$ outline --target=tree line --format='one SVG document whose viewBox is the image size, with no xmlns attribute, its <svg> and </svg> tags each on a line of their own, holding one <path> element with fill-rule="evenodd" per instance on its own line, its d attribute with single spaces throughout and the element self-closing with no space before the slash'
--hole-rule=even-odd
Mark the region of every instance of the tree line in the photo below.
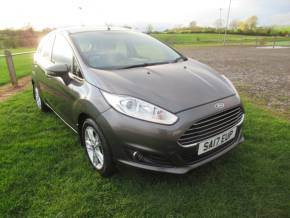
<svg viewBox="0 0 290 218">
<path fill-rule="evenodd" d="M 228 33 L 233 34 L 257 35 L 272 36 L 289 36 L 290 32 L 290 27 L 286 27 L 282 28 L 275 26 L 258 26 L 258 16 L 251 16 L 243 20 L 235 19 L 231 21 L 228 27 Z M 224 31 L 226 27 L 225 28 L 225 23 L 223 19 L 218 19 L 214 22 L 212 27 L 199 26 L 196 21 L 191 21 L 187 27 L 178 26 L 172 29 L 168 29 L 164 32 L 171 33 L 220 33 Z M 150 25 L 150 29 L 148 28 L 147 32 L 151 32 L 158 33 L 157 31 L 153 31 L 152 25 Z"/>
<path fill-rule="evenodd" d="M 36 47 L 41 37 L 51 30 L 49 29 L 45 29 L 41 31 L 36 31 L 31 27 L 27 27 L 29 28 L 25 28 L 16 30 L 12 29 L 8 29 L 0 30 L 0 49 L 10 48 L 25 47 Z"/>
</svg>

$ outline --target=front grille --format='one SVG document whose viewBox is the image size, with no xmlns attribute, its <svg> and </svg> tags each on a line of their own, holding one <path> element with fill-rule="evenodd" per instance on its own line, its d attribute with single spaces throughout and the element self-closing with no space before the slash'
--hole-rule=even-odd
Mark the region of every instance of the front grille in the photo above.
<svg viewBox="0 0 290 218">
<path fill-rule="evenodd" d="M 238 124 L 241 120 L 243 115 L 243 112 L 240 106 L 239 107 L 235 107 L 230 109 L 225 110 L 216 114 L 200 120 L 194 124 L 178 139 L 178 143 L 183 146 L 187 146 L 204 140 L 219 134 L 233 127 Z"/>
<path fill-rule="evenodd" d="M 233 144 L 234 143 L 236 143 L 240 136 L 240 131 L 241 133 L 240 126 L 237 130 L 235 138 L 232 139 L 224 144 L 217 147 L 212 150 L 200 155 L 198 155 L 198 146 L 189 147 L 187 148 L 183 148 L 181 152 L 179 152 L 180 157 L 183 159 L 186 164 L 193 164 L 201 161 L 215 155 Z"/>
</svg>

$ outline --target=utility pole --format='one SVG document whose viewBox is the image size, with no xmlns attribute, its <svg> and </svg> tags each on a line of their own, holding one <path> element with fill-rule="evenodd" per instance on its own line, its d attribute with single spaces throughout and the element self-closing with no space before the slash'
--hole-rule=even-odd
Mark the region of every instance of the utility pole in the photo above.
<svg viewBox="0 0 290 218">
<path fill-rule="evenodd" d="M 229 2 L 229 6 L 228 11 L 226 24 L 224 36 L 224 45 L 226 45 L 227 30 L 228 28 L 229 19 L 231 4 L 231 0 Z"/>
<path fill-rule="evenodd" d="M 221 41 L 221 36 L 222 22 L 222 8 L 219 8 L 220 16 L 219 30 L 219 41 Z"/>
</svg>

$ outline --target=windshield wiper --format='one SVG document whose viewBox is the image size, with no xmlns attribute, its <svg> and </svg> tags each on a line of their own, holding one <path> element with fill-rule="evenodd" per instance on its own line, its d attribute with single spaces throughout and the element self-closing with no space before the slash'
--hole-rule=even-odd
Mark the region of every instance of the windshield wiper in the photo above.
<svg viewBox="0 0 290 218">
<path fill-rule="evenodd" d="M 176 63 L 180 61 L 180 60 L 184 61 L 188 60 L 186 59 L 188 58 L 181 56 L 177 58 L 170 63 Z"/>
<path fill-rule="evenodd" d="M 157 62 L 153 63 L 145 63 L 133 65 L 122 67 L 117 69 L 127 69 L 140 67 L 153 66 L 153 65 L 166 64 L 170 63 L 171 62 Z"/>
<path fill-rule="evenodd" d="M 156 65 L 163 64 L 176 63 L 180 61 L 181 60 L 185 61 L 188 59 L 185 57 L 181 56 L 177 58 L 172 61 L 155 62 L 151 63 L 144 63 L 133 65 L 131 65 L 123 67 L 117 68 L 120 69 L 127 69 L 140 67 L 144 67 Z"/>
<path fill-rule="evenodd" d="M 147 63 L 141 63 L 143 64 L 139 64 L 127 66 L 119 68 L 117 69 L 127 69 L 139 67 L 145 67 L 150 65 Z"/>
</svg>

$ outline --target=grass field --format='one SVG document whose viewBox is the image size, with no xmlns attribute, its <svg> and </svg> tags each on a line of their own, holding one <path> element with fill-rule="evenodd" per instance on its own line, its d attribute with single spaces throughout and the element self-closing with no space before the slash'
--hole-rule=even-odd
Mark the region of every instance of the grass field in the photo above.
<svg viewBox="0 0 290 218">
<path fill-rule="evenodd" d="M 26 54 L 22 55 L 14 56 L 13 59 L 16 72 L 17 78 L 20 78 L 31 74 L 32 64 L 32 60 L 33 54 Z M 10 82 L 10 80 L 7 68 L 5 57 L 0 57 L 0 86 L 2 85 Z M 10 49 L 11 53 L 23 52 L 28 51 L 32 51 L 35 49 L 31 48 L 20 48 L 16 49 Z M 0 50 L 0 55 L 4 55 L 3 50 Z"/>
<path fill-rule="evenodd" d="M 169 44 L 175 45 L 188 46 L 206 46 L 223 45 L 223 34 L 219 35 L 220 34 L 201 33 L 171 34 L 163 33 L 158 34 L 151 34 L 156 38 Z M 251 36 L 231 34 L 228 34 L 227 39 L 227 44 L 240 45 L 256 45 L 256 40 L 258 45 L 273 45 L 273 37 L 261 36 Z M 276 45 L 280 45 L 280 43 L 290 46 L 290 38 L 282 37 L 277 37 L 276 40 L 277 40 Z"/>
<path fill-rule="evenodd" d="M 182 176 L 154 173 L 122 167 L 119 173 L 108 179 L 102 178 L 90 168 L 89 164 L 75 134 L 67 127 L 52 113 L 42 113 L 37 110 L 31 96 L 31 88 L 0 104 L 0 150 L 1 154 L 0 163 L 0 217 L 69 217 L 73 216 L 86 217 L 233 217 L 289 217 L 290 211 L 290 133 L 290 123 L 273 116 L 247 101 L 245 103 L 246 110 L 245 133 L 246 142 L 221 158 Z"/>
</svg>

